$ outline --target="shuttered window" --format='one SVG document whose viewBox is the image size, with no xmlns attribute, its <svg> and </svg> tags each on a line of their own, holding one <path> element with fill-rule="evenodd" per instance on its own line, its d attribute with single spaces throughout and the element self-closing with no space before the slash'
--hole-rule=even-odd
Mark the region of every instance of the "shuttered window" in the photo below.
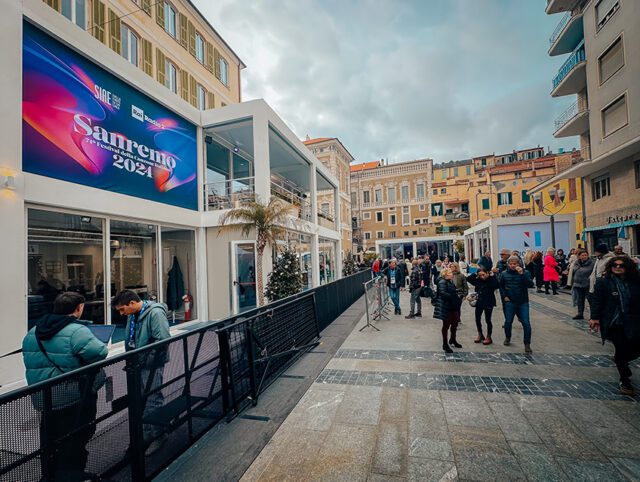
<svg viewBox="0 0 640 482">
<path fill-rule="evenodd" d="M 577 186 L 575 177 L 570 179 L 568 179 L 569 195 L 569 201 L 573 201 L 577 200 Z"/>
<path fill-rule="evenodd" d="M 521 194 L 521 198 L 523 203 L 527 203 L 530 202 L 530 197 L 527 191 L 528 190 L 522 190 Z"/>
<path fill-rule="evenodd" d="M 193 23 L 189 21 L 188 24 L 188 37 L 189 53 L 194 56 L 196 55 L 196 31 L 195 27 Z"/>
<path fill-rule="evenodd" d="M 179 40 L 182 47 L 186 49 L 188 48 L 188 20 L 185 14 L 179 13 L 180 34 L 180 38 Z"/>
<path fill-rule="evenodd" d="M 150 76 L 153 76 L 153 50 L 151 42 L 143 38 L 141 39 L 143 60 L 141 65 L 144 72 Z"/>
<path fill-rule="evenodd" d="M 602 84 L 624 66 L 624 57 L 622 37 L 619 37 L 598 59 L 600 79 L 600 84 Z"/>
<path fill-rule="evenodd" d="M 619 8 L 619 0 L 601 0 L 596 4 L 595 9 L 596 31 L 599 31 L 603 27 Z"/>
<path fill-rule="evenodd" d="M 180 93 L 181 91 L 181 96 L 185 101 L 189 102 L 189 74 L 187 71 L 183 69 L 180 73 L 180 82 L 181 86 Z"/>
<path fill-rule="evenodd" d="M 45 3 L 52 8 L 59 12 L 60 12 L 60 0 L 44 0 Z"/>
<path fill-rule="evenodd" d="M 121 21 L 117 14 L 113 10 L 109 9 L 109 47 L 117 53 L 121 54 L 122 50 L 121 45 Z"/>
<path fill-rule="evenodd" d="M 164 85 L 166 84 L 165 69 L 165 56 L 160 49 L 156 49 L 156 75 L 158 82 Z"/>
<path fill-rule="evenodd" d="M 220 80 L 220 55 L 217 49 L 214 48 L 214 61 L 215 77 Z"/>
<path fill-rule="evenodd" d="M 205 68 L 211 72 L 213 71 L 214 57 L 213 51 L 214 53 L 213 45 L 209 42 L 205 42 Z"/>
<path fill-rule="evenodd" d="M 197 84 L 195 79 L 193 76 L 189 75 L 189 94 L 190 92 L 189 102 L 195 107 L 197 107 L 198 102 L 197 91 Z"/>
<path fill-rule="evenodd" d="M 489 210 L 490 208 L 490 200 L 485 198 L 486 199 L 482 199 L 482 209 L 485 210 Z"/>
<path fill-rule="evenodd" d="M 503 193 L 498 193 L 498 205 L 511 205 L 513 202 L 512 197 L 512 193 L 510 192 L 507 192 Z"/>
<path fill-rule="evenodd" d="M 141 7 L 144 12 L 148 15 L 151 16 L 151 0 L 141 0 Z"/>
<path fill-rule="evenodd" d="M 105 41 L 105 6 L 103 2 L 99 0 L 92 0 L 92 35 L 101 42 L 104 43 Z"/>
<path fill-rule="evenodd" d="M 206 107 L 207 109 L 211 109 L 215 108 L 215 94 L 212 92 L 208 92 L 207 95 L 207 103 Z"/>
<path fill-rule="evenodd" d="M 159 0 L 161 1 L 157 1 L 156 6 L 156 23 L 164 29 L 165 27 L 165 19 L 164 10 L 165 6 L 164 3 L 166 2 Z"/>
<path fill-rule="evenodd" d="M 628 124 L 628 115 L 627 110 L 626 95 L 622 95 L 602 111 L 602 121 L 603 137 L 607 136 Z"/>
</svg>

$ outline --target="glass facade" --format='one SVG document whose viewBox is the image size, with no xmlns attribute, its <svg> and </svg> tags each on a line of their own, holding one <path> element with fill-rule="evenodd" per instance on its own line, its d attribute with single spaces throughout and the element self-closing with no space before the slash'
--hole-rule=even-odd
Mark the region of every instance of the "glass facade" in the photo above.
<svg viewBox="0 0 640 482">
<path fill-rule="evenodd" d="M 336 278 L 335 268 L 336 264 L 336 242 L 323 238 L 319 238 L 319 250 L 320 284 L 325 284 L 335 280 Z"/>
</svg>

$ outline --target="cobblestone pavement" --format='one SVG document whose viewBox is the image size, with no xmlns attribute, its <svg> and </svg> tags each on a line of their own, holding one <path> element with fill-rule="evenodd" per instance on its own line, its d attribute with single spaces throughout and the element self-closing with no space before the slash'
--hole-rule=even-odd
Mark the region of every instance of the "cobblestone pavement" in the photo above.
<svg viewBox="0 0 640 482">
<path fill-rule="evenodd" d="M 472 309 L 465 303 L 457 339 L 464 347 L 447 356 L 441 350 L 440 322 L 432 318 L 432 305 L 423 303 L 423 317 L 411 320 L 398 315 L 376 322 L 380 332 L 369 329 L 358 331 L 364 322 L 357 326 L 243 477 L 243 480 L 445 481 L 460 480 L 602 481 L 640 480 L 640 405 L 637 399 L 621 396 L 617 389 L 617 373 L 611 358 L 612 348 L 590 333 L 585 321 L 572 320 L 573 311 L 568 294 L 546 295 L 532 293 L 533 355 L 524 355 L 521 326 L 515 321 L 511 346 L 503 347 L 502 314 L 499 307 L 494 312 L 494 344 L 487 346 L 472 343 L 476 332 Z M 408 313 L 408 295 L 401 293 L 401 305 Z"/>
</svg>

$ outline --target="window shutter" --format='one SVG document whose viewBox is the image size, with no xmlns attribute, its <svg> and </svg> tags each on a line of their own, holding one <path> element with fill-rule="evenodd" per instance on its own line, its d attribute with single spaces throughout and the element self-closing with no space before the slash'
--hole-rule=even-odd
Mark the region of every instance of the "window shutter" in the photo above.
<svg viewBox="0 0 640 482">
<path fill-rule="evenodd" d="M 153 51 L 151 42 L 143 38 L 141 39 L 142 51 L 143 62 L 140 64 L 143 71 L 150 76 L 153 76 Z"/>
<path fill-rule="evenodd" d="M 196 52 L 196 32 L 195 27 L 193 23 L 189 21 L 188 24 L 188 37 L 189 53 L 194 56 L 195 56 Z"/>
<path fill-rule="evenodd" d="M 99 0 L 92 0 L 92 26 L 93 36 L 101 42 L 105 43 L 105 33 L 104 29 L 105 19 L 105 5 Z"/>
<path fill-rule="evenodd" d="M 513 204 L 512 192 L 508 192 L 507 195 L 508 193 L 508 203 L 509 205 Z"/>
<path fill-rule="evenodd" d="M 121 54 L 121 20 L 113 10 L 109 9 L 109 47 L 113 50 L 119 54 Z"/>
<path fill-rule="evenodd" d="M 165 66 L 165 56 L 160 49 L 156 49 L 156 73 L 158 82 L 162 84 L 162 85 L 166 85 Z"/>
<path fill-rule="evenodd" d="M 60 4 L 60 0 L 44 0 L 45 3 L 49 6 L 55 10 L 59 12 L 61 11 Z"/>
<path fill-rule="evenodd" d="M 213 71 L 213 64 L 214 60 L 213 49 L 213 45 L 209 42 L 205 42 L 205 68 L 211 72 Z"/>
<path fill-rule="evenodd" d="M 522 202 L 530 202 L 530 197 L 527 192 L 527 190 L 522 190 Z"/>
<path fill-rule="evenodd" d="M 197 107 L 197 85 L 196 80 L 193 76 L 189 75 L 189 85 L 190 99 L 190 103 L 195 107 Z"/>
<path fill-rule="evenodd" d="M 164 29 L 165 25 L 165 21 L 164 8 L 165 2 L 161 0 L 159 0 L 156 4 L 156 23 Z"/>
<path fill-rule="evenodd" d="M 184 69 L 180 71 L 180 95 L 185 101 L 189 102 L 189 72 Z"/>
<path fill-rule="evenodd" d="M 217 49 L 214 48 L 214 67 L 215 77 L 220 80 L 220 55 Z"/>
<path fill-rule="evenodd" d="M 188 21 L 187 17 L 183 13 L 179 13 L 179 21 L 180 27 L 179 40 L 182 47 L 186 49 L 188 48 Z"/>
<path fill-rule="evenodd" d="M 151 16 L 151 0 L 141 0 L 141 7 L 144 12 L 148 15 Z"/>
<path fill-rule="evenodd" d="M 207 95 L 207 103 L 206 107 L 207 109 L 211 109 L 215 108 L 215 94 L 212 92 L 208 92 Z"/>
</svg>

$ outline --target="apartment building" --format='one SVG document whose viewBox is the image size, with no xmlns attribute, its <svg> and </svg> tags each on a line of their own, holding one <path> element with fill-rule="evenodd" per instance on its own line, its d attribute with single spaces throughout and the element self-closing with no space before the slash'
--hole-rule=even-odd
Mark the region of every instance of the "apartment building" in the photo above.
<svg viewBox="0 0 640 482">
<path fill-rule="evenodd" d="M 334 221 L 336 212 L 340 213 L 339 217 L 341 233 L 341 255 L 343 260 L 348 252 L 353 252 L 352 241 L 351 186 L 350 181 L 350 163 L 355 159 L 338 138 L 319 138 L 311 139 L 307 136 L 303 142 L 316 158 L 329 169 L 332 174 L 339 181 L 339 205 L 336 211 L 336 204 L 332 191 L 319 191 L 317 195 L 319 223 L 331 225 Z"/>
<path fill-rule="evenodd" d="M 375 161 L 351 166 L 351 199 L 353 223 L 353 234 L 354 252 L 360 252 L 375 247 L 375 240 L 416 237 L 435 234 L 435 227 L 429 222 L 432 193 L 432 181 L 431 177 L 433 161 L 428 158 L 388 165 L 385 161 Z"/>
<path fill-rule="evenodd" d="M 200 110 L 216 108 L 241 101 L 240 73 L 246 66 L 190 0 L 42 0 L 48 5 L 69 20 L 71 25 L 86 31 L 161 84 L 166 88 Z"/>
<path fill-rule="evenodd" d="M 621 243 L 627 252 L 638 254 L 640 241 L 640 21 L 640 2 L 629 0 L 547 0 L 546 14 L 563 14 L 550 39 L 549 55 L 569 55 L 553 79 L 551 93 L 552 97 L 575 96 L 575 102 L 556 120 L 555 137 L 580 135 L 582 161 L 546 183 L 550 186 L 564 179 L 583 178 L 585 202 L 583 238 L 591 249 L 601 241 L 611 246 Z"/>
</svg>

